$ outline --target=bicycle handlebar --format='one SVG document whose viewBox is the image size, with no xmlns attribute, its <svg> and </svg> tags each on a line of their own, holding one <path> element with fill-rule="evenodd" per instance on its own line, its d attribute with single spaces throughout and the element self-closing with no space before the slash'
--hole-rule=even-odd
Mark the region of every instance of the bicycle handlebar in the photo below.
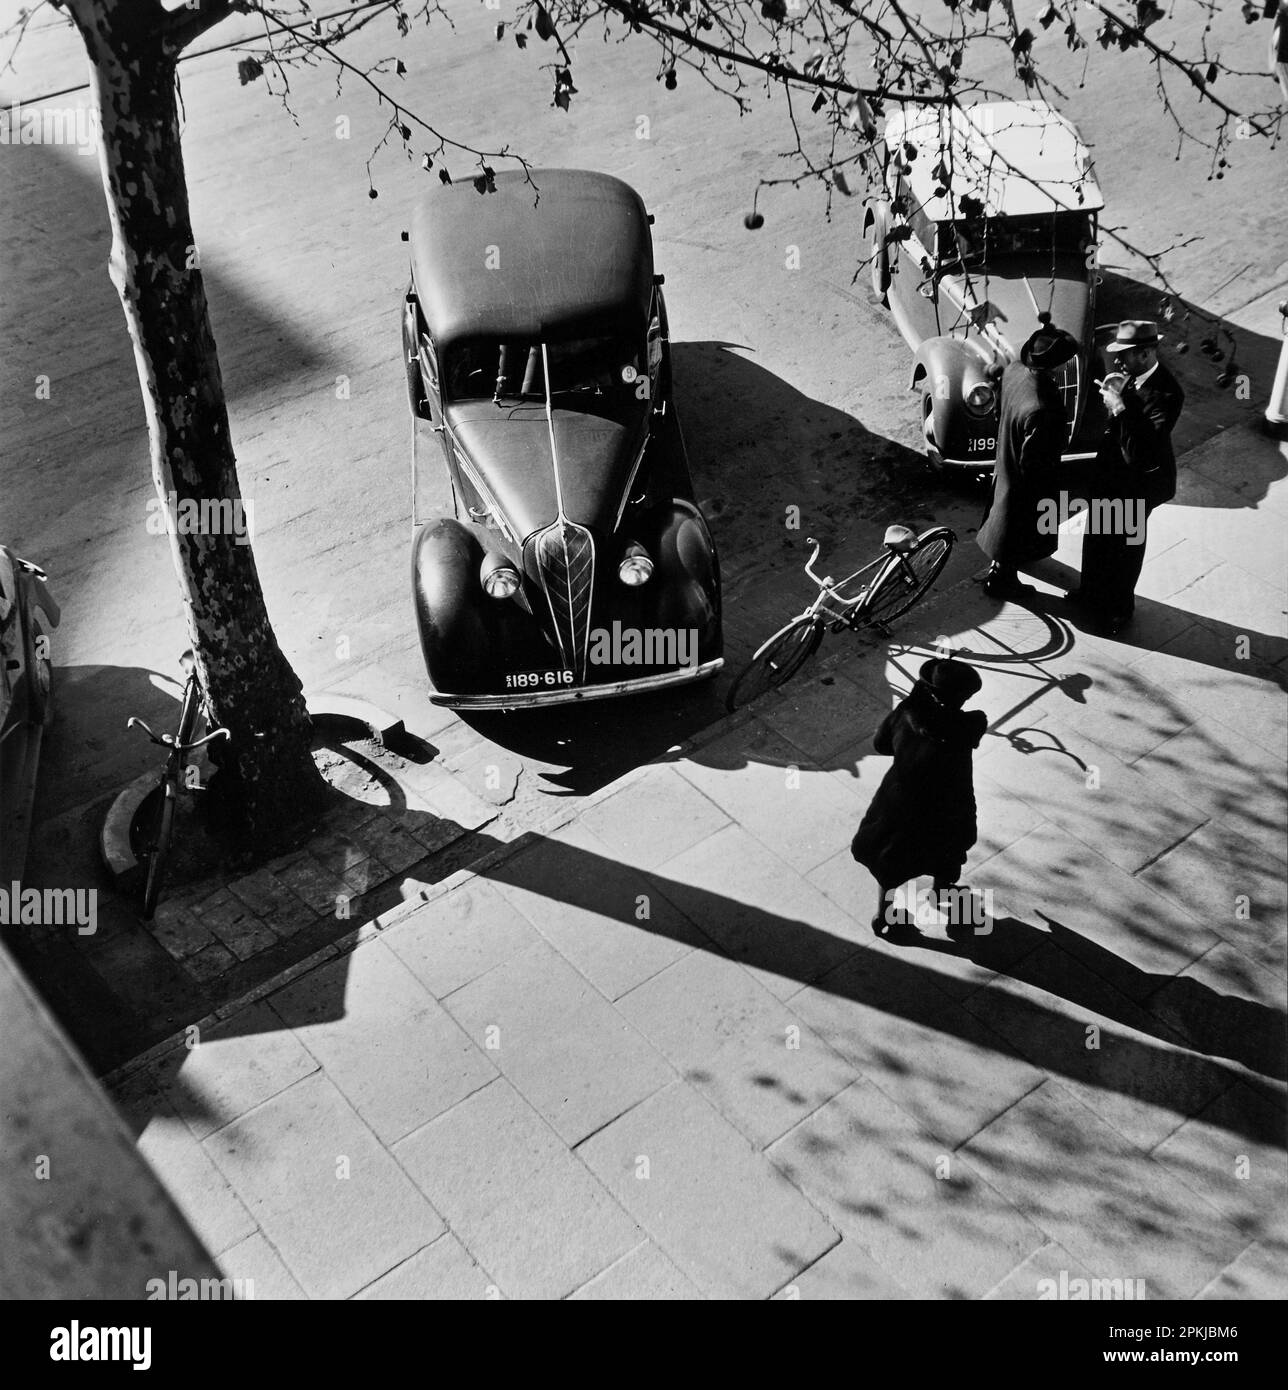
<svg viewBox="0 0 1288 1390">
<path fill-rule="evenodd" d="M 815 572 L 813 567 L 817 561 L 821 550 L 821 543 L 813 537 L 808 537 L 806 543 L 812 547 L 812 553 L 804 568 L 807 575 L 822 589 L 831 589 L 831 576 L 821 579 Z"/>
<path fill-rule="evenodd" d="M 127 722 L 127 729 L 141 728 L 153 744 L 174 749 L 188 754 L 220 738 L 230 737 L 230 732 L 225 728 L 217 728 L 201 738 L 184 744 L 179 744 L 174 734 L 156 734 L 144 720 L 131 716 Z"/>
</svg>

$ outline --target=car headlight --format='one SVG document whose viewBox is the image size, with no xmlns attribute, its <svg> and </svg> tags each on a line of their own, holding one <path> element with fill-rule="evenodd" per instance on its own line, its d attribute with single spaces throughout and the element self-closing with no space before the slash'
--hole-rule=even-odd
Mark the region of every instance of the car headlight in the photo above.
<svg viewBox="0 0 1288 1390">
<path fill-rule="evenodd" d="M 486 594 L 495 599 L 505 599 L 511 597 L 520 587 L 520 575 L 513 565 L 502 557 L 494 555 L 487 555 L 484 560 L 481 570 L 481 582 Z"/>
<path fill-rule="evenodd" d="M 625 553 L 619 567 L 619 579 L 628 586 L 637 587 L 646 583 L 653 574 L 654 566 L 652 559 L 641 545 L 631 544 Z"/>
<path fill-rule="evenodd" d="M 970 388 L 965 395 L 965 405 L 970 412 L 976 415 L 985 415 L 992 411 L 996 403 L 996 391 L 990 383 L 980 382 Z"/>
</svg>

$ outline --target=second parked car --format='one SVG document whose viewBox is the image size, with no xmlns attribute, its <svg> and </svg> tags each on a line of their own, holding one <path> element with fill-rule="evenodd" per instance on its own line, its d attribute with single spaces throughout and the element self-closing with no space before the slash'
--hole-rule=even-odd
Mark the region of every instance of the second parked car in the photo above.
<svg viewBox="0 0 1288 1390">
<path fill-rule="evenodd" d="M 1067 458 L 1093 452 L 1079 438 L 1094 369 L 1097 218 L 1103 204 L 1087 148 L 1071 123 L 1043 101 L 982 103 L 962 109 L 911 107 L 890 117 L 885 127 L 885 196 L 870 203 L 865 216 L 874 289 L 885 301 L 915 356 L 910 386 L 917 392 L 924 440 L 932 463 L 984 472 L 996 462 L 998 403 L 992 368 L 1013 358 L 1044 317 L 1080 340 L 1081 353 L 1056 373 L 1070 423 Z"/>
</svg>

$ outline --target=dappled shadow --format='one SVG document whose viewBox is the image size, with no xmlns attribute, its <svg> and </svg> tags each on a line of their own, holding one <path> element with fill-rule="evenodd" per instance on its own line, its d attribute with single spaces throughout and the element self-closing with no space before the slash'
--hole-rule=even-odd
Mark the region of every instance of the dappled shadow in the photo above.
<svg viewBox="0 0 1288 1390">
<path fill-rule="evenodd" d="M 886 1015 L 897 1029 L 907 1024 L 1012 1058 L 1017 1055 L 1009 1030 L 994 1032 L 986 1010 L 982 1020 L 953 1005 L 939 974 L 885 943 L 865 944 L 866 928 L 852 938 L 809 919 L 763 908 L 660 873 L 639 871 L 580 846 L 526 834 L 500 862 L 481 870 L 481 878 L 512 896 L 545 934 L 563 922 L 555 939 L 575 964 L 579 949 L 602 953 L 616 937 L 626 949 L 630 936 L 642 932 L 740 962 L 781 998 L 808 984 L 813 998 L 829 997 L 837 1007 L 859 1006 L 852 1020 Z M 1204 1008 L 1171 1009 L 1189 1033 L 1179 1033 L 1116 990 L 1124 973 L 1143 971 L 1053 924 L 1050 935 L 1017 922 L 1003 921 L 993 944 L 971 945 L 1010 974 L 1140 1032 L 1145 1021 L 1149 1038 L 1117 1036 L 1093 1054 L 1081 1045 L 1083 1022 L 1028 1000 L 1033 1025 L 1024 1028 L 1018 1055 L 1042 1071 L 1187 1116 L 1200 1097 L 1207 1098 L 1248 1076 L 1201 1052 L 1244 1054 L 1263 1040 L 1271 1011 L 1231 1000 L 1217 1006 L 1214 1023 L 1200 1024 Z M 346 969 L 328 969 L 328 985 L 311 996 L 309 1024 L 344 1017 Z M 220 1024 L 218 1037 L 277 1031 L 282 1026 L 269 1000 Z M 208 1101 L 199 1094 L 187 1099 L 180 1053 L 167 1073 L 166 1094 L 181 1113 L 205 1114 Z M 750 1080 L 758 1088 L 793 1085 L 791 1074 L 761 1067 Z M 944 1076 L 936 1084 L 953 1086 L 958 1106 L 976 1082 Z M 1237 1023 L 1256 1017 L 1256 1041 L 1233 1038 Z M 1037 963 L 1032 954 L 1044 939 L 1057 949 Z M 636 910 L 643 891 L 654 907 L 643 921 Z M 1093 966 L 1094 985 L 1078 977 L 1077 963 Z M 1242 1134 L 1246 1118 L 1235 1114 L 1227 1126 Z M 934 1133 L 938 1120 L 932 1112 L 918 1114 Z M 917 1072 L 923 1063 L 906 1055 L 902 1067 Z M 489 837 L 477 836 L 475 849 L 488 847 Z M 1265 1138 L 1260 1127 L 1248 1137 Z"/>
</svg>

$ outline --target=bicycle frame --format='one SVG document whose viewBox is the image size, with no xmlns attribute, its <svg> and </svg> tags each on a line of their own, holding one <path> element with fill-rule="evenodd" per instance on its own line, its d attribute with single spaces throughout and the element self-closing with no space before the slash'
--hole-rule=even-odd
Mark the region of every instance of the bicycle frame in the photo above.
<svg viewBox="0 0 1288 1390">
<path fill-rule="evenodd" d="M 813 568 L 821 552 L 821 543 L 810 537 L 807 542 L 814 549 L 810 559 L 804 566 L 805 573 L 819 586 L 820 596 L 799 616 L 821 616 L 833 624 L 835 631 L 841 626 L 857 628 L 862 616 L 862 611 L 875 587 L 880 574 L 864 585 L 856 596 L 847 598 L 841 589 L 871 571 L 887 564 L 892 560 L 901 561 L 903 556 L 885 547 L 882 554 L 838 582 L 830 576 L 820 578 Z M 840 609 L 829 607 L 829 600 L 838 605 Z"/>
</svg>

